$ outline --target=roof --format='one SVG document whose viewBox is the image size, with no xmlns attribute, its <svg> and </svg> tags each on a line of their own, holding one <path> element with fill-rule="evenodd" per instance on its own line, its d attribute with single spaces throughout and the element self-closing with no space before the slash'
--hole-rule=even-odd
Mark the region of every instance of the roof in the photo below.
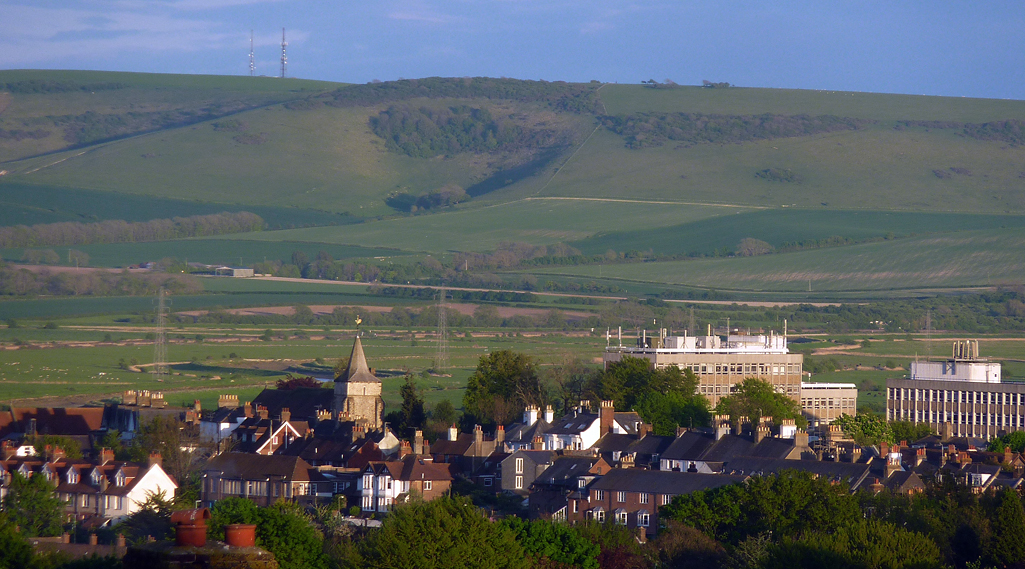
<svg viewBox="0 0 1025 569">
<path fill-rule="evenodd" d="M 22 432 L 27 432 L 30 420 L 36 419 L 36 432 L 40 434 L 65 435 L 88 435 L 92 432 L 103 428 L 104 407 L 90 407 L 88 408 L 12 408 L 11 412 L 15 422 L 17 422 Z"/>
<path fill-rule="evenodd" d="M 701 460 L 706 461 L 728 461 L 734 457 L 739 456 L 746 456 L 755 445 L 751 439 L 741 436 L 731 434 L 727 434 L 711 445 L 705 453 L 701 456 Z"/>
<path fill-rule="evenodd" d="M 596 413 L 574 412 L 566 415 L 554 421 L 546 434 L 559 435 L 575 435 L 585 430 L 593 424 L 600 417 Z"/>
<path fill-rule="evenodd" d="M 269 417 L 277 420 L 283 408 L 288 408 L 292 419 L 316 422 L 318 411 L 332 408 L 333 391 L 323 388 L 300 388 L 292 390 L 264 389 L 252 402 L 254 414 L 258 404 L 267 408 Z M 238 410 L 244 410 L 241 406 Z"/>
<path fill-rule="evenodd" d="M 299 457 L 280 455 L 263 455 L 236 453 L 221 453 L 209 461 L 204 470 L 221 472 L 223 477 L 228 478 L 254 479 L 272 476 L 283 477 L 293 481 L 306 481 L 310 480 L 309 471 L 312 467 Z"/>
<path fill-rule="evenodd" d="M 644 422 L 637 412 L 615 412 L 613 416 L 615 422 L 619 424 L 628 434 L 637 434 L 639 425 Z"/>
<path fill-rule="evenodd" d="M 534 437 L 545 434 L 550 427 L 549 423 L 541 419 L 537 419 L 533 424 L 529 425 L 522 423 L 516 423 L 509 426 L 505 431 L 505 442 L 510 443 L 527 443 L 532 442 Z"/>
<path fill-rule="evenodd" d="M 459 433 L 456 440 L 440 439 L 430 444 L 430 453 L 440 455 L 465 455 L 473 445 L 474 440 L 472 434 L 466 433 Z"/>
<path fill-rule="evenodd" d="M 698 460 L 711 445 L 716 442 L 712 435 L 696 431 L 687 431 L 675 439 L 662 454 L 662 459 L 679 460 Z"/>
<path fill-rule="evenodd" d="M 543 485 L 561 485 L 580 476 L 595 476 L 588 471 L 602 458 L 598 457 L 572 457 L 564 456 L 558 458 L 543 472 L 536 478 L 535 483 Z"/>
<path fill-rule="evenodd" d="M 675 437 L 656 435 L 649 433 L 641 438 L 634 441 L 627 450 L 630 452 L 648 456 L 653 455 L 662 455 L 670 446 L 675 441 Z"/>
<path fill-rule="evenodd" d="M 366 468 L 371 470 L 376 474 L 380 474 L 386 471 L 393 479 L 406 481 L 419 480 L 429 480 L 433 481 L 454 480 L 451 470 L 451 465 L 446 463 L 435 463 L 420 456 L 414 455 L 408 455 L 401 460 L 384 462 L 371 462 Z"/>
<path fill-rule="evenodd" d="M 637 437 L 631 435 L 625 434 L 605 433 L 591 448 L 600 452 L 626 451 L 633 444 L 637 442 Z"/>
<path fill-rule="evenodd" d="M 617 468 L 610 471 L 591 485 L 591 489 L 674 495 L 684 494 L 743 482 L 748 476 L 646 470 L 640 469 L 621 469 Z"/>
<path fill-rule="evenodd" d="M 355 339 L 347 368 L 343 378 L 338 378 L 342 381 L 350 383 L 380 383 L 380 381 L 370 370 L 367 364 L 360 339 L 357 335 Z"/>
<path fill-rule="evenodd" d="M 867 476 L 870 470 L 869 465 L 860 463 L 849 463 L 826 461 L 794 460 L 748 457 L 738 457 L 727 462 L 723 471 L 726 474 L 731 474 L 753 476 L 762 476 L 776 474 L 784 470 L 797 470 L 833 480 L 846 482 L 853 491 Z"/>
<path fill-rule="evenodd" d="M 795 439 L 781 439 L 773 437 L 766 437 L 749 449 L 746 455 L 748 456 L 762 458 L 786 458 L 796 449 Z"/>
</svg>

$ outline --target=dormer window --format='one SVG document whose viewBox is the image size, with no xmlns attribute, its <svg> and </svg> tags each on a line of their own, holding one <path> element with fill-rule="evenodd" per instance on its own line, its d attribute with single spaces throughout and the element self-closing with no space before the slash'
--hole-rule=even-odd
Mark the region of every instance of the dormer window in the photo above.
<svg viewBox="0 0 1025 569">
<path fill-rule="evenodd" d="M 101 483 L 102 476 L 98 470 L 94 470 L 91 474 L 91 484 L 98 487 Z"/>
<path fill-rule="evenodd" d="M 123 471 L 118 471 L 115 477 L 115 486 L 125 486 L 126 478 Z"/>
<path fill-rule="evenodd" d="M 69 469 L 66 477 L 67 483 L 72 484 L 78 484 L 79 478 L 77 471 L 73 469 Z"/>
</svg>

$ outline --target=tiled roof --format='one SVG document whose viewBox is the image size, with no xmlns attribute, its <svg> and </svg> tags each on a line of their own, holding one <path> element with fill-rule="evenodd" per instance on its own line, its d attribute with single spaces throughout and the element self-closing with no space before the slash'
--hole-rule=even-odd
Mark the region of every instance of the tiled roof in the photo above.
<svg viewBox="0 0 1025 569">
<path fill-rule="evenodd" d="M 748 477 L 741 475 L 706 474 L 700 473 L 660 471 L 637 469 L 617 469 L 611 470 L 591 485 L 591 489 L 610 491 L 618 491 L 676 495 L 685 494 L 700 490 L 704 490 L 726 485 L 742 482 Z"/>
<path fill-rule="evenodd" d="M 595 413 L 573 412 L 555 420 L 548 430 L 546 434 L 567 435 L 578 434 L 590 427 L 592 423 L 598 420 L 599 416 Z"/>
<path fill-rule="evenodd" d="M 736 457 L 726 463 L 723 472 L 729 474 L 752 476 L 764 476 L 778 473 L 784 470 L 796 470 L 809 473 L 832 480 L 846 482 L 853 490 L 864 481 L 870 470 L 869 465 L 860 463 L 849 463 L 826 461 L 798 460 L 746 457 Z"/>
<path fill-rule="evenodd" d="M 509 426 L 505 431 L 505 441 L 509 443 L 528 443 L 532 441 L 534 437 L 545 434 L 550 427 L 548 423 L 542 419 L 538 419 L 531 425 L 526 425 L 522 423 L 517 423 Z"/>
<path fill-rule="evenodd" d="M 96 407 L 92 408 L 12 408 L 12 414 L 22 433 L 27 431 L 31 418 L 36 420 L 36 431 L 40 434 L 65 435 L 86 435 L 103 428 L 104 407 Z"/>
<path fill-rule="evenodd" d="M 549 468 L 536 478 L 535 482 L 542 485 L 561 485 L 580 476 L 594 476 L 587 472 L 601 459 L 598 457 L 572 457 L 564 456 L 556 459 Z"/>
<path fill-rule="evenodd" d="M 325 388 L 300 388 L 292 390 L 264 389 L 252 402 L 254 413 L 258 404 L 267 408 L 269 417 L 275 419 L 279 418 L 282 408 L 288 408 L 291 414 L 291 418 L 298 421 L 316 421 L 318 411 L 331 409 L 333 398 L 333 391 Z"/>
<path fill-rule="evenodd" d="M 345 373 L 339 380 L 349 383 L 380 383 L 380 381 L 370 370 L 367 364 L 360 339 L 357 335 L 354 342 L 347 369 Z"/>
<path fill-rule="evenodd" d="M 677 438 L 662 454 L 662 459 L 679 460 L 699 460 L 704 453 L 712 444 L 716 442 L 713 435 L 708 434 L 696 431 L 687 431 Z"/>
<path fill-rule="evenodd" d="M 279 455 L 260 455 L 228 452 L 220 454 L 209 461 L 204 470 L 209 471 L 219 471 L 226 478 L 254 479 L 271 476 L 281 476 L 293 481 L 308 481 L 311 466 L 299 457 Z"/>
</svg>

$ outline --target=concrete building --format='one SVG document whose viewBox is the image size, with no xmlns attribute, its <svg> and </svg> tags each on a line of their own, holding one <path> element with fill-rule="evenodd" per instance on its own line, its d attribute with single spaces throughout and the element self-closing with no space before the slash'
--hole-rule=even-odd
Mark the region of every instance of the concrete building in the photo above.
<svg viewBox="0 0 1025 569">
<path fill-rule="evenodd" d="M 381 382 L 372 372 L 367 364 L 360 338 L 356 336 L 350 357 L 348 368 L 343 376 L 339 377 L 335 384 L 334 403 L 333 409 L 336 417 L 343 421 L 353 421 L 370 429 L 379 429 L 383 426 L 384 404 L 381 394 L 382 387 Z"/>
<path fill-rule="evenodd" d="M 704 395 L 714 407 L 722 397 L 730 394 L 736 385 L 749 377 L 757 377 L 774 385 L 777 391 L 797 401 L 800 397 L 803 355 L 789 353 L 786 335 L 730 335 L 725 338 L 710 333 L 704 336 L 668 336 L 663 328 L 658 335 L 649 336 L 645 330 L 633 346 L 623 346 L 621 338 L 618 346 L 607 346 L 603 358 L 605 366 L 628 357 L 648 359 L 657 370 L 674 364 L 681 369 L 690 369 L 699 379 L 698 393 Z"/>
<path fill-rule="evenodd" d="M 947 432 L 953 436 L 990 439 L 1005 433 L 1025 429 L 1025 383 L 1001 383 L 1000 364 L 979 357 L 977 341 L 959 341 L 954 344 L 951 358 L 941 361 L 912 362 L 910 378 L 887 379 L 887 420 L 928 424 L 938 432 Z"/>
<path fill-rule="evenodd" d="M 801 406 L 811 427 L 815 427 L 829 424 L 842 415 L 856 416 L 857 412 L 857 397 L 858 393 L 856 384 L 850 383 L 801 383 Z"/>
</svg>

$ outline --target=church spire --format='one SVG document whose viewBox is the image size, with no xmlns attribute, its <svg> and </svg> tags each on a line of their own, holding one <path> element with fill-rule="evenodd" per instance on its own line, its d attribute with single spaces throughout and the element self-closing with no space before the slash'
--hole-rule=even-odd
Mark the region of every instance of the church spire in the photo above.
<svg viewBox="0 0 1025 569">
<path fill-rule="evenodd" d="M 367 364 L 360 338 L 357 336 L 355 339 L 347 370 L 345 375 L 343 381 L 351 383 L 359 382 L 362 383 L 380 383 L 380 381 L 370 370 Z"/>
</svg>

